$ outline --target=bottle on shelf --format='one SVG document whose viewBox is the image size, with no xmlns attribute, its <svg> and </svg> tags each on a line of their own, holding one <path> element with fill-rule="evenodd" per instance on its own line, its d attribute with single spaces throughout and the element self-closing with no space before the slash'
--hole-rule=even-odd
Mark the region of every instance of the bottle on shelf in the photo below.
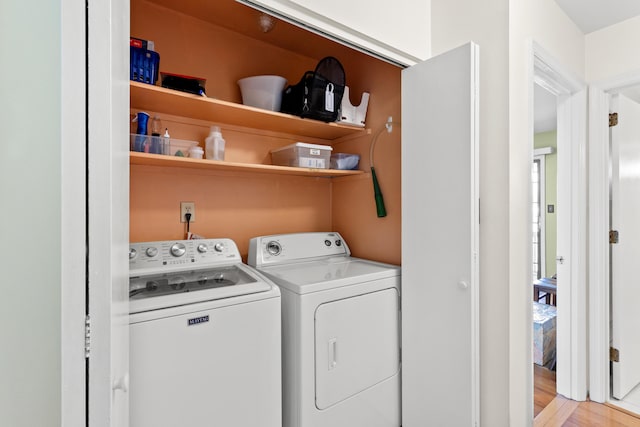
<svg viewBox="0 0 640 427">
<path fill-rule="evenodd" d="M 213 160 L 224 160 L 225 146 L 225 141 L 222 136 L 219 126 L 211 126 L 210 132 L 209 136 L 205 140 L 205 149 L 206 159 Z"/>
<path fill-rule="evenodd" d="M 159 154 L 166 154 L 166 151 L 168 151 L 168 146 L 165 141 L 161 138 L 161 129 L 162 123 L 158 115 L 154 115 L 151 124 L 151 147 L 149 151 L 150 153 Z"/>
<path fill-rule="evenodd" d="M 170 146 L 170 136 L 168 130 L 168 128 L 165 128 L 165 130 L 164 134 L 162 138 L 162 144 L 164 148 L 163 153 L 164 154 L 169 154 L 171 153 Z"/>
<path fill-rule="evenodd" d="M 152 120 L 152 125 L 151 129 L 152 133 L 152 136 L 156 137 L 160 137 L 161 135 L 161 131 L 162 123 L 160 118 L 158 115 L 154 115 L 153 119 Z"/>
</svg>

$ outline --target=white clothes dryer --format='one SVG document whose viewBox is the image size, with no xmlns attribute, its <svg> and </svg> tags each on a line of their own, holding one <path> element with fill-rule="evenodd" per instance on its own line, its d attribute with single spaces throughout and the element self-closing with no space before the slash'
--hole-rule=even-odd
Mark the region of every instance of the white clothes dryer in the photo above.
<svg viewBox="0 0 640 427">
<path fill-rule="evenodd" d="M 348 246 L 339 234 L 322 232 L 264 236 L 251 239 L 249 249 L 248 264 L 254 266 L 280 287 L 282 297 L 283 427 L 397 427 L 401 425 L 400 374 L 401 358 L 400 335 L 400 295 L 401 269 L 397 266 L 351 257 Z"/>
</svg>

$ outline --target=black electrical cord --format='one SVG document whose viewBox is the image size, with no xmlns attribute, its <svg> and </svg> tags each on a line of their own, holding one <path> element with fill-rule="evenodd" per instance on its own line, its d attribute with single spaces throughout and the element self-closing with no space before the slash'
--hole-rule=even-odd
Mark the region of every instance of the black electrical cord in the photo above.
<svg viewBox="0 0 640 427">
<path fill-rule="evenodd" d="M 185 213 L 185 217 L 187 226 L 187 234 L 189 233 L 190 229 L 190 225 L 191 213 Z"/>
</svg>

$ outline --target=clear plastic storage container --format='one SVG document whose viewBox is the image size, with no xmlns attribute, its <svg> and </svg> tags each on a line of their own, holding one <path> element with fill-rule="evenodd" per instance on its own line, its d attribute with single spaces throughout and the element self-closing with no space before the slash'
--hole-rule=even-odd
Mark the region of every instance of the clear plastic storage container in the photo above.
<svg viewBox="0 0 640 427">
<path fill-rule="evenodd" d="M 328 169 L 330 165 L 331 146 L 320 145 L 297 142 L 297 143 L 271 151 L 273 165 L 323 169 Z"/>
<path fill-rule="evenodd" d="M 130 134 L 130 151 L 142 152 L 154 154 L 161 154 L 166 155 L 188 157 L 190 148 L 198 146 L 197 141 L 174 139 L 176 138 L 168 138 L 161 136 L 157 136 L 134 134 Z"/>
</svg>

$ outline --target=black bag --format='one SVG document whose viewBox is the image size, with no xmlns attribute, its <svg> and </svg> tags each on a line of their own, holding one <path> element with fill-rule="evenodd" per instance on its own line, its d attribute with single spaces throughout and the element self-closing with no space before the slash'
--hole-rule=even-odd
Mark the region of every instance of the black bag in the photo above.
<svg viewBox="0 0 640 427">
<path fill-rule="evenodd" d="M 336 121 L 338 117 L 345 86 L 345 75 L 343 65 L 334 57 L 328 57 L 321 59 L 314 71 L 307 71 L 297 85 L 291 85 L 284 89 L 282 96 L 281 112 L 292 114 L 305 118 L 310 118 L 328 122 Z"/>
</svg>

